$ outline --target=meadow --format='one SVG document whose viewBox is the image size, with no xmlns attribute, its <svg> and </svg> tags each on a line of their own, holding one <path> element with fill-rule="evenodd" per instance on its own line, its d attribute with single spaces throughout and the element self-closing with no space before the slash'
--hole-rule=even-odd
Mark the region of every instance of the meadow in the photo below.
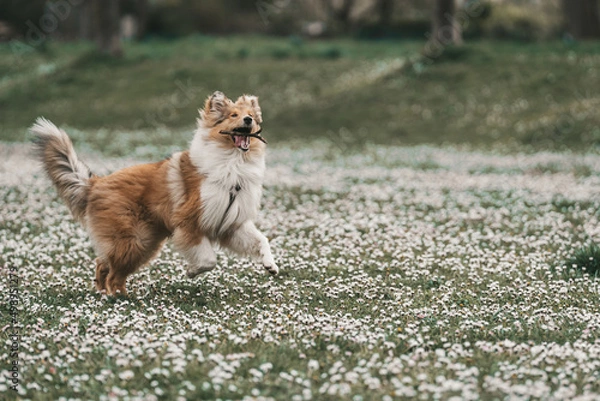
<svg viewBox="0 0 600 401">
<path fill-rule="evenodd" d="M 420 65 L 413 58 L 421 43 L 397 43 L 325 42 L 300 44 L 287 39 L 260 39 L 259 50 L 244 50 L 242 38 L 224 40 L 194 54 L 201 37 L 172 43 L 130 45 L 126 59 L 114 61 L 90 57 L 86 44 L 49 45 L 48 53 L 20 54 L 22 69 L 0 57 L 5 77 L 0 83 L 0 290 L 5 297 L 1 307 L 0 398 L 26 400 L 385 400 L 410 399 L 463 400 L 594 400 L 600 398 L 600 282 L 597 278 L 600 236 L 600 168 L 597 93 L 590 90 L 598 79 L 599 47 L 594 45 L 475 43 L 462 50 L 452 49 L 434 65 Z M 40 113 L 68 127 L 81 158 L 99 175 L 133 164 L 158 159 L 187 145 L 198 105 L 214 88 L 235 93 L 260 91 L 269 148 L 263 205 L 257 224 L 270 239 L 281 274 L 272 278 L 251 261 L 219 253 L 219 268 L 190 281 L 185 275 L 185 260 L 169 246 L 130 280 L 128 298 L 105 297 L 93 291 L 93 254 L 87 234 L 72 218 L 31 156 L 26 128 Z M 12 390 L 13 339 L 7 334 L 18 328 L 18 391 Z M 13 316 L 10 300 L 18 299 L 18 313 Z M 16 58 L 8 47 L 0 50 Z"/>
<path fill-rule="evenodd" d="M 127 44 L 125 57 L 118 60 L 104 58 L 93 53 L 91 45 L 82 43 L 48 44 L 37 52 L 23 45 L 0 44 L 0 138 L 13 141 L 27 140 L 26 129 L 41 113 L 57 123 L 95 132 L 82 143 L 106 154 L 124 156 L 146 143 L 185 146 L 189 137 L 173 135 L 173 129 L 193 129 L 198 108 L 210 93 L 220 90 L 233 97 L 243 93 L 259 95 L 272 139 L 279 141 L 301 141 L 328 138 L 352 145 L 368 142 L 388 145 L 463 144 L 521 151 L 556 149 L 586 150 L 600 145 L 599 88 L 600 44 L 596 42 L 568 43 L 557 42 L 527 43 L 475 41 L 459 48 L 447 47 L 435 60 L 421 57 L 423 41 L 354 41 L 345 39 L 309 41 L 298 38 L 235 37 L 217 38 L 199 36 L 172 41 L 156 40 Z M 118 143 L 107 140 L 111 130 L 130 132 L 127 136 L 118 135 Z"/>
</svg>

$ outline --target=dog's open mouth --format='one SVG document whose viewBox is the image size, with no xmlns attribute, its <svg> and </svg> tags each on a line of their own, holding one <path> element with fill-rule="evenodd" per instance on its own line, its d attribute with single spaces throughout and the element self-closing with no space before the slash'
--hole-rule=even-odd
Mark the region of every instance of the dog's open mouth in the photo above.
<svg viewBox="0 0 600 401">
<path fill-rule="evenodd" d="M 252 128 L 248 127 L 237 127 L 239 128 L 234 128 L 232 133 L 231 138 L 236 147 L 242 151 L 247 152 L 250 148 L 250 137 L 247 135 L 252 132 Z M 241 135 L 234 135 L 238 133 Z"/>
<path fill-rule="evenodd" d="M 237 147 L 244 152 L 249 150 L 250 142 L 250 137 L 244 136 L 237 136 L 233 135 L 232 138 L 234 142 L 236 147 Z"/>
<path fill-rule="evenodd" d="M 249 150 L 250 144 L 250 138 L 255 138 L 259 139 L 259 140 L 267 145 L 267 141 L 260 135 L 262 131 L 261 127 L 254 133 L 252 133 L 252 127 L 243 126 L 241 127 L 237 127 L 230 131 L 223 130 L 218 132 L 221 134 L 230 136 L 236 147 L 241 150 L 245 152 Z"/>
<path fill-rule="evenodd" d="M 241 134 L 242 135 L 231 135 L 232 139 L 234 142 L 236 147 L 245 152 L 249 150 L 250 144 L 250 138 L 248 135 L 252 131 L 251 127 L 240 127 L 233 129 L 233 132 Z"/>
</svg>

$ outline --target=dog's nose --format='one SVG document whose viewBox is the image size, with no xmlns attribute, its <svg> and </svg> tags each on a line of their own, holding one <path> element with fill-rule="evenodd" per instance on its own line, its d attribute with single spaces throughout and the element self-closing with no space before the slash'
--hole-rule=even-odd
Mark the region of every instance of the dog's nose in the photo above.
<svg viewBox="0 0 600 401">
<path fill-rule="evenodd" d="M 250 125 L 251 124 L 253 120 L 252 117 L 248 116 L 247 115 L 244 119 L 244 123 L 247 125 Z"/>
</svg>

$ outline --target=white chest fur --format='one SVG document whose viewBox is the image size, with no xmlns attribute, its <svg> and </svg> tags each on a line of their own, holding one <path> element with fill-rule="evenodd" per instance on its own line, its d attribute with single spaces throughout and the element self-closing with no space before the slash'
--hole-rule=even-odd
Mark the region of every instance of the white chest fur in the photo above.
<svg viewBox="0 0 600 401">
<path fill-rule="evenodd" d="M 250 157 L 237 149 L 223 149 L 213 142 L 206 139 L 205 133 L 199 130 L 194 138 L 190 151 L 191 160 L 198 169 L 199 173 L 205 177 L 201 185 L 200 192 L 202 207 L 201 227 L 211 237 L 215 238 L 226 232 L 233 227 L 237 227 L 249 220 L 255 221 L 260 205 L 265 167 L 264 155 L 254 155 Z"/>
</svg>

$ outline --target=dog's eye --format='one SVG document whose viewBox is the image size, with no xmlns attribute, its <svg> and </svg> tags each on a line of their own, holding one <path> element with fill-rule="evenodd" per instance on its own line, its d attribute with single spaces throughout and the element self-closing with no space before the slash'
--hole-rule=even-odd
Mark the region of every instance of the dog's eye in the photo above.
<svg viewBox="0 0 600 401">
<path fill-rule="evenodd" d="M 231 113 L 231 117 L 235 117 L 233 118 L 238 117 L 238 114 L 237 113 L 233 113 L 232 115 Z"/>
</svg>

